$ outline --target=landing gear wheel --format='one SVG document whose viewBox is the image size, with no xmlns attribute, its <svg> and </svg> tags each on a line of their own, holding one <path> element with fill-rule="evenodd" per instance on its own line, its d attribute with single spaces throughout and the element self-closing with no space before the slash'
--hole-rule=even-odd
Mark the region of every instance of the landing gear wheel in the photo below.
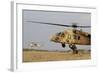
<svg viewBox="0 0 100 73">
<path fill-rule="evenodd" d="M 66 47 L 65 43 L 62 43 L 62 47 L 65 48 Z"/>
</svg>

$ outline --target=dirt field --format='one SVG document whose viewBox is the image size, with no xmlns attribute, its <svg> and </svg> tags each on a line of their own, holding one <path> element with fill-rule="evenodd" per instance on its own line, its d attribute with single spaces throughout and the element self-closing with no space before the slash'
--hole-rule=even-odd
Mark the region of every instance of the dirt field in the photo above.
<svg viewBox="0 0 100 73">
<path fill-rule="evenodd" d="M 58 61 L 71 60 L 80 60 L 91 59 L 91 55 L 90 51 L 79 50 L 79 53 L 77 54 L 72 54 L 72 51 L 68 51 L 64 52 L 65 51 L 61 52 L 57 51 L 52 52 L 48 51 L 34 50 L 30 50 L 24 49 L 23 52 L 23 62 L 39 62 L 43 61 L 41 62 L 46 61 Z"/>
</svg>

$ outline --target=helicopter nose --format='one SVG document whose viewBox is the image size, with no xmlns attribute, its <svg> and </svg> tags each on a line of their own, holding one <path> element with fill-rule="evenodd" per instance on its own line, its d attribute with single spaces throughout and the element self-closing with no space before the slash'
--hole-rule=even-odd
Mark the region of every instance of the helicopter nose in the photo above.
<svg viewBox="0 0 100 73">
<path fill-rule="evenodd" d="M 51 36 L 50 40 L 54 42 L 57 42 L 59 39 L 59 37 L 55 36 Z"/>
<path fill-rule="evenodd" d="M 54 41 L 55 40 L 55 36 L 51 36 L 50 39 L 50 41 Z"/>
</svg>

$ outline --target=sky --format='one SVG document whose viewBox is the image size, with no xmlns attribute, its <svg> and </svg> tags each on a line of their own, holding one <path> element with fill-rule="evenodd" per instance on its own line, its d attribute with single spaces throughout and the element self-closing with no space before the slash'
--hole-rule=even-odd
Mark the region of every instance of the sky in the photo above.
<svg viewBox="0 0 100 73">
<path fill-rule="evenodd" d="M 50 36 L 51 36 L 57 33 L 58 32 L 60 32 L 65 30 L 72 29 L 67 27 L 58 26 L 43 24 L 36 23 L 26 22 L 29 21 L 37 21 L 41 22 L 54 23 L 58 23 L 67 25 L 71 25 L 73 23 L 78 23 L 78 25 L 89 26 L 91 25 L 91 14 L 89 13 L 85 13 L 77 12 L 79 13 L 73 12 L 57 12 L 47 11 L 43 11 L 27 10 L 23 10 L 22 15 L 23 19 L 22 17 L 23 20 L 22 23 L 23 21 L 22 26 L 22 40 L 23 48 L 30 48 L 29 44 L 31 43 L 29 42 L 35 42 L 41 44 L 39 45 L 41 46 L 36 49 L 51 50 L 69 50 L 68 44 L 66 44 L 66 48 L 62 48 L 61 44 L 59 43 L 55 43 L 50 41 Z M 88 46 L 77 45 L 77 48 L 80 49 L 89 49 L 92 47 Z M 82 30 L 87 32 L 91 33 L 91 29 L 89 28 L 85 28 L 83 29 L 82 27 Z"/>
</svg>

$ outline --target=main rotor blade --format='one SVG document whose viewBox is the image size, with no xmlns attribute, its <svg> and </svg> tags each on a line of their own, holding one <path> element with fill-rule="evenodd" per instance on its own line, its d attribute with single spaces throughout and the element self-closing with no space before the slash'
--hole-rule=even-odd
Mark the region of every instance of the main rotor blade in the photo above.
<svg viewBox="0 0 100 73">
<path fill-rule="evenodd" d="M 54 25 L 67 27 L 72 27 L 69 25 L 65 25 L 54 23 L 50 23 L 42 22 L 32 21 L 28 21 L 26 22 L 38 23 L 43 24 Z"/>
<path fill-rule="evenodd" d="M 50 23 L 44 22 L 32 21 L 26 21 L 28 22 L 35 23 L 44 24 L 53 25 L 66 27 L 69 27 L 78 28 L 76 27 L 81 28 L 90 28 L 92 26 L 83 26 L 71 25 L 66 25 L 55 23 Z"/>
</svg>

